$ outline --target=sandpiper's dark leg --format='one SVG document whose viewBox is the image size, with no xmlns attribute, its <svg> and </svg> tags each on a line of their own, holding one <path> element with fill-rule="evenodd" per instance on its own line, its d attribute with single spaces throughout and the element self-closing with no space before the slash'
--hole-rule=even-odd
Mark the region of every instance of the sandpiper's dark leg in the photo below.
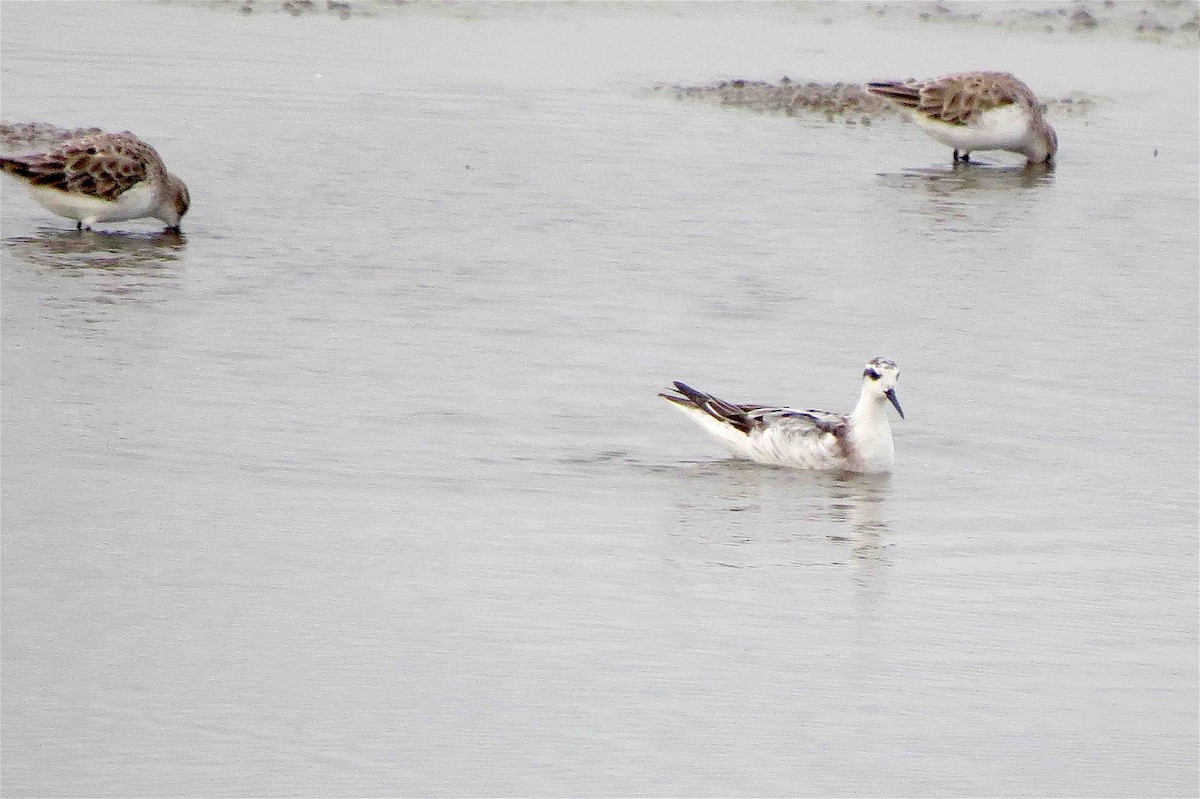
<svg viewBox="0 0 1200 799">
<path fill-rule="evenodd" d="M 956 164 L 960 159 L 959 152 L 956 148 L 953 152 L 953 160 Z"/>
<path fill-rule="evenodd" d="M 77 230 L 82 230 L 83 226 L 81 220 L 77 220 Z"/>
<path fill-rule="evenodd" d="M 970 156 L 969 152 L 964 152 L 961 158 L 961 160 L 965 163 L 969 163 L 970 161 Z"/>
</svg>

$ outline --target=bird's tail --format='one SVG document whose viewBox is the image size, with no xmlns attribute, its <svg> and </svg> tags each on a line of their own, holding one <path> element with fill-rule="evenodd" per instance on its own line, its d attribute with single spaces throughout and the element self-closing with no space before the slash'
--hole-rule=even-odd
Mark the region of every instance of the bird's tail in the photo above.
<svg viewBox="0 0 1200 799">
<path fill-rule="evenodd" d="M 692 388 L 683 383 L 674 380 L 674 393 L 660 393 L 659 396 L 686 410 L 697 410 L 744 433 L 748 433 L 751 425 L 743 408 Z"/>
<path fill-rule="evenodd" d="M 888 82 L 871 82 L 866 84 L 867 93 L 892 101 L 904 107 L 917 108 L 920 102 L 920 94 L 919 89 L 899 81 L 892 81 Z"/>
<path fill-rule="evenodd" d="M 26 159 L 10 157 L 0 157 L 0 171 L 19 177 L 27 179 L 31 179 L 35 177 L 37 173 Z"/>
</svg>

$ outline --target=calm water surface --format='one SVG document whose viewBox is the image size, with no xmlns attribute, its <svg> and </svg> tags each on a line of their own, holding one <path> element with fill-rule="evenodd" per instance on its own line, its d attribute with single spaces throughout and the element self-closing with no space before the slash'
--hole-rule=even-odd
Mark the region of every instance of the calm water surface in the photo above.
<svg viewBox="0 0 1200 799">
<path fill-rule="evenodd" d="M 895 27 L 780 5 L 414 9 L 347 21 L 157 5 L 3 4 L 3 116 L 137 131 L 188 181 L 195 204 L 178 238 L 149 223 L 80 235 L 5 183 L 2 211 L 3 788 L 6 795 L 1196 795 L 1197 777 L 1197 116 L 1196 52 L 1106 38 L 1018 35 L 967 26 Z M 1003 154 L 964 170 L 911 126 L 762 116 L 648 95 L 647 85 L 738 77 L 858 80 L 1009 67 L 1050 98 L 1084 92 L 1102 99 L 1089 114 L 1055 117 L 1063 150 L 1055 172 L 1025 172 Z M 881 354 L 902 364 L 896 471 L 890 478 L 845 478 L 732 463 L 654 393 L 679 378 L 732 399 L 850 409 L 864 360 Z"/>
</svg>

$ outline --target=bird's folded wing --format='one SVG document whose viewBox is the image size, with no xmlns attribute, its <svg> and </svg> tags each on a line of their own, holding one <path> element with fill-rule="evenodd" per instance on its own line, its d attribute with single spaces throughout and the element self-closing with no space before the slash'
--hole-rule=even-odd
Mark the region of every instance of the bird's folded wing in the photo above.
<svg viewBox="0 0 1200 799">
<path fill-rule="evenodd" d="M 797 434 L 812 432 L 819 432 L 840 435 L 845 431 L 847 420 L 844 415 L 810 409 L 804 410 L 782 407 L 756 406 L 741 406 L 746 417 L 764 427 L 771 426 Z"/>
<path fill-rule="evenodd" d="M 74 140 L 44 154 L 22 158 L 25 168 L 23 176 L 35 185 L 46 186 L 66 192 L 82 194 L 114 202 L 123 193 L 149 177 L 146 153 L 147 147 L 139 141 L 118 137 L 99 135 Z"/>
</svg>

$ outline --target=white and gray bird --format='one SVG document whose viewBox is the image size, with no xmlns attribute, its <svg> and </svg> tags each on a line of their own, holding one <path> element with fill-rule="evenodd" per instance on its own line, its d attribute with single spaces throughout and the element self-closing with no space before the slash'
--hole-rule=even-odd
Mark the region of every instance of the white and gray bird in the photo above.
<svg viewBox="0 0 1200 799">
<path fill-rule="evenodd" d="M 900 370 L 892 360 L 876 358 L 867 363 L 863 373 L 861 393 L 855 409 L 849 414 L 757 404 L 732 404 L 676 381 L 673 392 L 659 394 L 703 428 L 734 457 L 769 464 L 816 470 L 838 470 L 867 473 L 890 472 L 894 464 L 894 446 L 886 409 L 888 402 L 905 418 L 895 392 Z"/>
<path fill-rule="evenodd" d="M 102 132 L 71 139 L 44 152 L 0 158 L 0 170 L 24 181 L 35 201 L 53 213 L 77 221 L 77 227 L 89 229 L 98 223 L 153 217 L 163 221 L 171 230 L 177 230 L 190 204 L 190 195 L 182 180 L 168 172 L 155 149 L 130 132 L 110 133 Z"/>
<path fill-rule="evenodd" d="M 1030 163 L 1049 163 L 1055 156 L 1058 144 L 1055 129 L 1044 119 L 1045 107 L 1026 84 L 1008 72 L 975 71 L 949 75 L 929 80 L 873 82 L 865 85 L 868 93 L 890 101 L 908 111 L 913 121 L 930 136 L 953 149 L 955 161 L 969 161 L 970 152 L 993 150 L 1010 151 L 1024 155 Z"/>
</svg>

